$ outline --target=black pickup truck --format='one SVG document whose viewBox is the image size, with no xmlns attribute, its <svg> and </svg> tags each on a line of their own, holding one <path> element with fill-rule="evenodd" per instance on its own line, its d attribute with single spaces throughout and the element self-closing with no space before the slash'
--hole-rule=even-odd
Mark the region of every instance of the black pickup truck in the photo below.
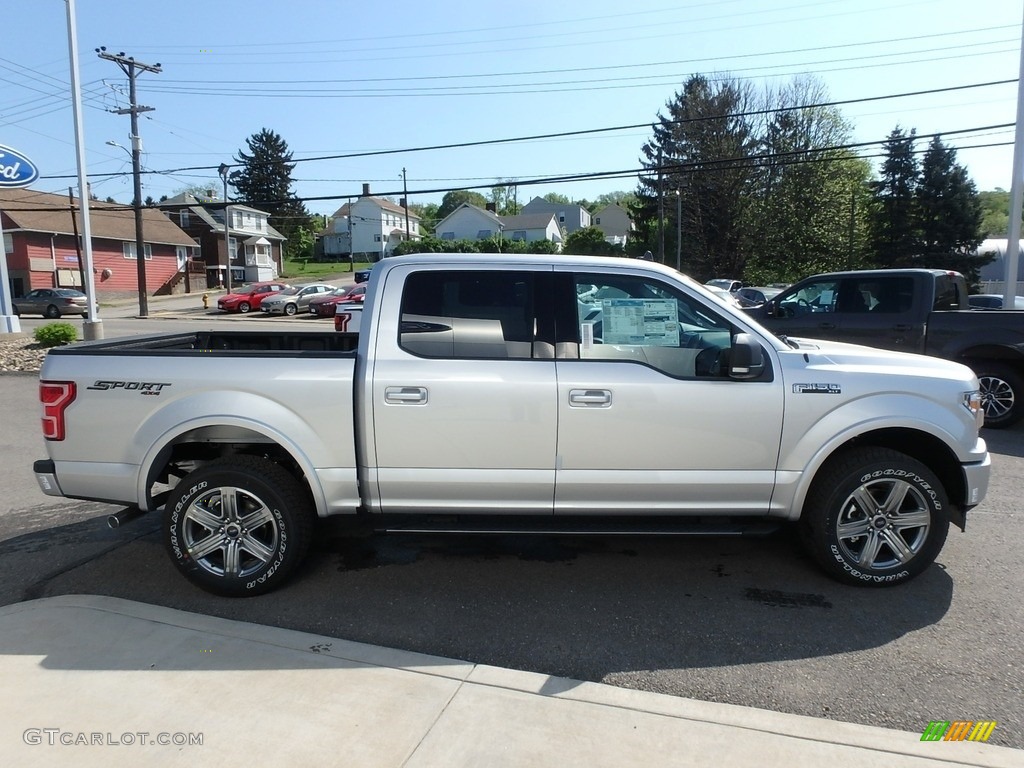
<svg viewBox="0 0 1024 768">
<path fill-rule="evenodd" d="M 1024 418 L 1024 311 L 979 311 L 969 309 L 967 284 L 961 273 L 917 268 L 823 273 L 804 279 L 762 305 L 746 310 L 777 335 L 834 340 L 935 356 L 960 362 L 972 368 L 978 376 L 983 394 L 987 428 L 1007 427 Z"/>
</svg>

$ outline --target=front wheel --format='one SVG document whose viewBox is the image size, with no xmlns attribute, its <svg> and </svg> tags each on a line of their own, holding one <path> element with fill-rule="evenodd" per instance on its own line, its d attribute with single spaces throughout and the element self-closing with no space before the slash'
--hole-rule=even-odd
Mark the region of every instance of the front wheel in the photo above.
<svg viewBox="0 0 1024 768">
<path fill-rule="evenodd" d="M 1000 363 L 979 362 L 974 367 L 979 383 L 985 415 L 984 427 L 997 429 L 1009 427 L 1024 418 L 1024 379 L 1010 366 Z"/>
<path fill-rule="evenodd" d="M 298 480 L 277 464 L 262 458 L 238 455 L 213 461 L 184 477 L 170 493 L 165 507 L 162 538 L 174 564 L 185 577 L 204 590 L 223 596 L 251 596 L 266 593 L 280 586 L 301 562 L 309 547 L 314 515 L 308 496 Z"/>
<path fill-rule="evenodd" d="M 55 305 L 51 305 L 53 304 L 47 306 L 44 312 L 44 317 L 52 319 L 59 318 L 61 315 L 60 309 Z"/>
<path fill-rule="evenodd" d="M 297 308 L 296 304 L 292 303 L 287 303 L 284 307 L 284 313 L 289 316 L 294 316 L 297 312 Z"/>
<path fill-rule="evenodd" d="M 803 538 L 811 554 L 832 577 L 844 583 L 862 586 L 888 586 L 908 581 L 923 571 L 935 560 L 945 541 L 949 525 L 949 504 L 944 488 L 934 474 L 922 463 L 894 450 L 882 448 L 861 448 L 849 451 L 821 471 L 808 494 L 801 520 Z"/>
<path fill-rule="evenodd" d="M 251 309 L 251 305 L 247 302 L 240 303 L 238 308 L 240 313 L 244 314 L 249 313 Z"/>
</svg>

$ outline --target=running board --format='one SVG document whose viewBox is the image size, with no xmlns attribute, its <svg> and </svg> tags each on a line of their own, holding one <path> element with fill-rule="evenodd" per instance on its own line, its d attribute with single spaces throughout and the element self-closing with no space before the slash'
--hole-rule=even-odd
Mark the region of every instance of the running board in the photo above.
<svg viewBox="0 0 1024 768">
<path fill-rule="evenodd" d="M 561 517 L 431 516 L 396 516 L 385 519 L 369 519 L 369 523 L 375 531 L 389 533 L 505 534 L 512 535 L 612 535 L 672 536 L 766 536 L 776 531 L 783 525 L 777 521 L 706 517 L 702 518 L 628 517 Z"/>
</svg>

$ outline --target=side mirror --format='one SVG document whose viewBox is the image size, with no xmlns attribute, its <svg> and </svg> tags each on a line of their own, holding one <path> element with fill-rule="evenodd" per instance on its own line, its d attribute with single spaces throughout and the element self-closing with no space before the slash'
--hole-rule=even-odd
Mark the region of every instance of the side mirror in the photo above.
<svg viewBox="0 0 1024 768">
<path fill-rule="evenodd" d="M 758 378 L 763 373 L 765 365 L 764 350 L 760 343 L 750 334 L 738 333 L 733 338 L 729 361 L 729 374 L 730 378 L 741 380 Z"/>
</svg>

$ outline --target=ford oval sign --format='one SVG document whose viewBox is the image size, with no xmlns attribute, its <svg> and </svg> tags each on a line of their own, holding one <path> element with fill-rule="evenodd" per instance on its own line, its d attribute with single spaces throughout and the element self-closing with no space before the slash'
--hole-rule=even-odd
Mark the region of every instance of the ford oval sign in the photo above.
<svg viewBox="0 0 1024 768">
<path fill-rule="evenodd" d="M 15 188 L 28 186 L 38 178 L 38 171 L 34 165 L 26 156 L 11 148 L 0 144 L 0 188 Z"/>
</svg>

